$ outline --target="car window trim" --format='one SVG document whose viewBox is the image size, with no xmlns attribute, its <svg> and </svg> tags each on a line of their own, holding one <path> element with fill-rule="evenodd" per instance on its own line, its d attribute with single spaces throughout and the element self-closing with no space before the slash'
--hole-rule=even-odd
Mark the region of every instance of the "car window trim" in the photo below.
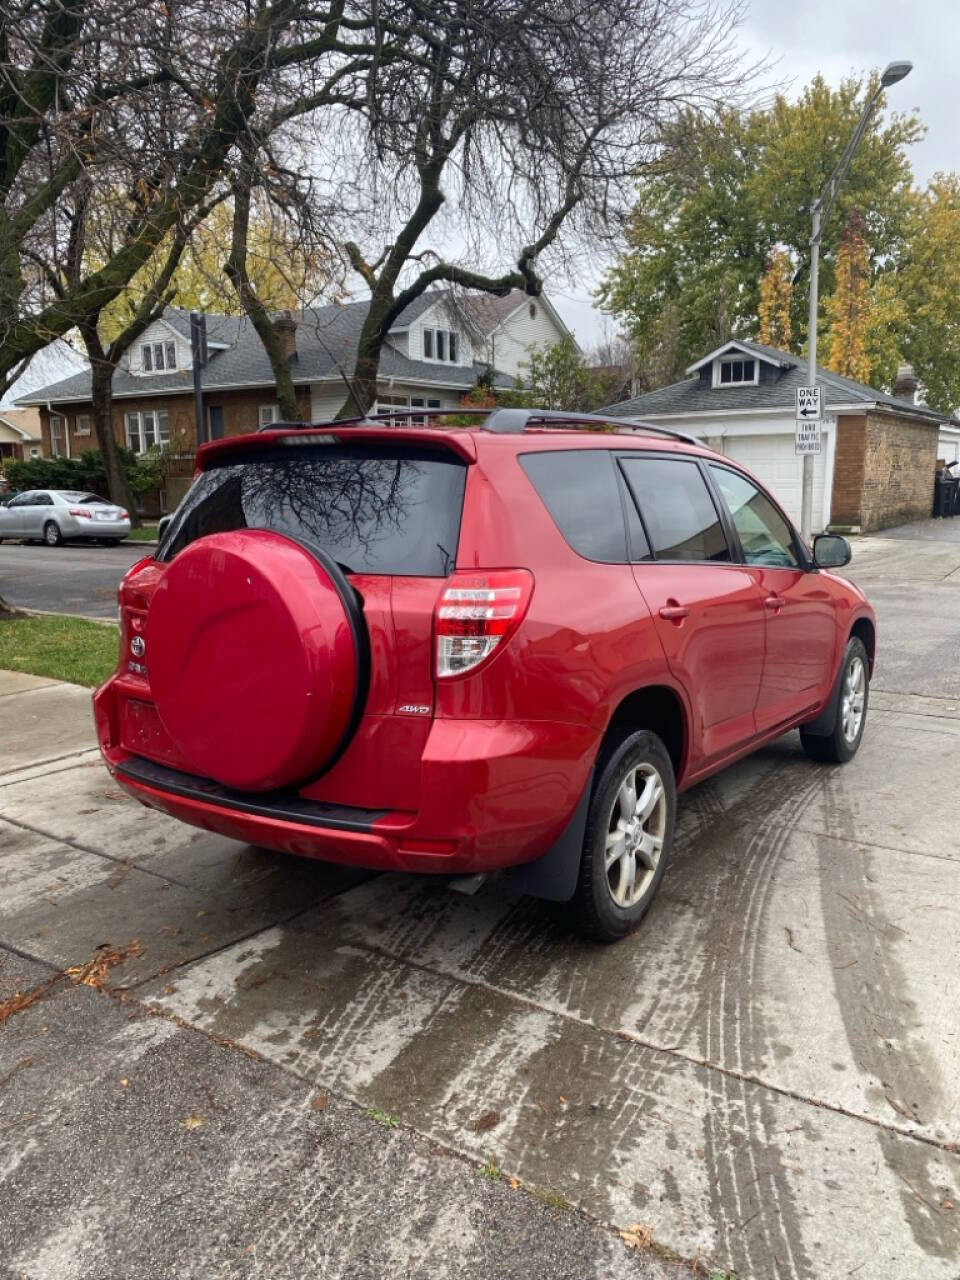
<svg viewBox="0 0 960 1280">
<path fill-rule="evenodd" d="M 717 497 L 720 501 L 734 531 L 743 563 L 752 568 L 780 569 L 784 571 L 797 571 L 808 572 L 817 568 L 806 554 L 803 544 L 793 524 L 781 506 L 769 491 L 755 479 L 727 461 L 716 461 L 710 460 L 705 462 L 709 482 L 716 490 Z M 727 470 L 753 486 L 770 502 L 776 512 L 780 515 L 791 534 L 793 552 L 798 562 L 795 567 L 750 565 L 746 559 L 738 533 L 718 483 L 713 475 L 713 468 Z"/>
<path fill-rule="evenodd" d="M 715 486 L 709 476 L 703 476 L 705 462 L 700 456 L 679 451 L 660 451 L 643 449 L 617 453 L 617 463 L 630 497 L 638 514 L 649 548 L 650 558 L 631 562 L 640 564 L 693 565 L 720 568 L 742 566 L 742 549 L 734 528 L 732 539 L 729 514 L 724 504 L 718 506 Z M 731 558 L 726 561 L 695 559 L 690 560 L 662 559 L 658 556 L 639 502 L 630 484 L 629 477 L 623 465 L 624 461 L 635 460 L 640 458 L 654 458 L 660 460 L 691 462 L 695 464 L 703 477 L 710 499 L 713 504 L 727 543 L 727 548 Z"/>
</svg>

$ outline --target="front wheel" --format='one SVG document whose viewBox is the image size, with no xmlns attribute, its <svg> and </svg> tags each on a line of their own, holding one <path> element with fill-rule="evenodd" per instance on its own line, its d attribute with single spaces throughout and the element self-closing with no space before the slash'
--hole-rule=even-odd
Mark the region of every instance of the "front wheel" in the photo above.
<svg viewBox="0 0 960 1280">
<path fill-rule="evenodd" d="M 661 739 L 650 731 L 638 731 L 625 738 L 600 762 L 588 814 L 578 884 L 571 906 L 577 926 L 592 938 L 604 942 L 618 941 L 639 925 L 657 893 L 671 853 L 676 809 L 676 790 L 672 762 Z"/>
<path fill-rule="evenodd" d="M 852 759 L 859 748 L 865 728 L 869 696 L 869 659 L 863 642 L 857 637 L 852 637 L 846 645 L 840 679 L 840 688 L 835 721 L 831 732 L 826 735 L 814 735 L 801 727 L 800 732 L 802 746 L 809 757 L 819 762 L 830 763 L 845 763 Z"/>
<path fill-rule="evenodd" d="M 44 525 L 43 534 L 43 540 L 46 545 L 52 547 L 58 546 L 63 542 L 63 537 L 59 526 L 53 521 L 49 521 Z"/>
</svg>

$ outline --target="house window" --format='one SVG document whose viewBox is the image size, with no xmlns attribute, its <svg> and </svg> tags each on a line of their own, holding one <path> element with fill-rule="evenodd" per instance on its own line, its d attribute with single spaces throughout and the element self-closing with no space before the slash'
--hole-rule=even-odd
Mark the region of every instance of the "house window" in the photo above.
<svg viewBox="0 0 960 1280">
<path fill-rule="evenodd" d="M 425 328 L 423 332 L 423 359 L 428 360 L 434 360 L 442 362 L 457 363 L 459 352 L 458 334 L 454 331 L 445 329 L 435 329 Z"/>
<path fill-rule="evenodd" d="M 280 421 L 280 413 L 278 404 L 272 404 L 259 406 L 259 426 L 264 427 L 268 426 L 276 422 Z"/>
<path fill-rule="evenodd" d="M 441 403 L 439 399 L 414 396 L 410 397 L 399 395 L 379 395 L 375 412 L 395 412 L 406 409 L 434 412 L 441 410 Z M 427 414 L 422 413 L 412 413 L 405 418 L 393 420 L 400 425 L 420 425 L 426 421 Z"/>
<path fill-rule="evenodd" d="M 757 362 L 752 359 L 737 358 L 720 360 L 715 368 L 715 385 L 725 386 L 748 385 L 757 385 Z"/>
<path fill-rule="evenodd" d="M 65 452 L 66 422 L 63 416 L 51 413 L 50 420 L 51 452 L 54 457 L 64 456 Z"/>
<path fill-rule="evenodd" d="M 75 436 L 90 436 L 91 432 L 91 415 L 87 414 L 78 414 L 76 418 L 75 431 Z"/>
<path fill-rule="evenodd" d="M 142 367 L 144 372 L 167 371 L 176 370 L 177 366 L 176 343 L 171 341 L 142 344 L 141 350 L 142 356 Z"/>
<path fill-rule="evenodd" d="M 166 410 L 146 410 L 135 412 L 129 412 L 125 415 L 127 447 L 136 454 L 142 454 L 156 445 L 167 445 L 169 441 L 169 418 Z"/>
</svg>

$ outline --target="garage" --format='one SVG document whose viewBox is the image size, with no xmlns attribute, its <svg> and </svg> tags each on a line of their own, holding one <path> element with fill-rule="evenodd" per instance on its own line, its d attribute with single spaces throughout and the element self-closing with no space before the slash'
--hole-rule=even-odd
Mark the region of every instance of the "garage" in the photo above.
<svg viewBox="0 0 960 1280">
<path fill-rule="evenodd" d="M 802 459 L 795 454 L 794 437 L 781 434 L 724 436 L 721 451 L 748 469 L 768 488 L 794 523 L 799 526 L 801 517 Z M 824 522 L 827 449 L 825 436 L 822 453 L 814 456 L 814 488 L 813 501 L 814 527 L 820 529 Z"/>
<path fill-rule="evenodd" d="M 822 393 L 821 453 L 814 456 L 812 531 L 864 532 L 927 518 L 932 507 L 936 457 L 951 459 L 960 456 L 960 427 L 955 418 L 917 402 L 918 381 L 909 365 L 901 365 L 890 392 L 862 384 L 818 365 L 814 381 Z M 770 490 L 796 525 L 801 525 L 802 459 L 795 454 L 795 427 L 798 397 L 811 379 L 805 359 L 749 340 L 731 339 L 687 367 L 684 379 L 605 408 L 612 418 L 624 417 L 682 431 L 746 467 Z"/>
</svg>

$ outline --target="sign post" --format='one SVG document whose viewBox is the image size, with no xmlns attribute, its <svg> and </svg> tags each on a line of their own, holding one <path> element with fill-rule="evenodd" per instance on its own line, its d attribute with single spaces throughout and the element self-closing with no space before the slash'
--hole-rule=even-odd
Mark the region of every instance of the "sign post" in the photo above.
<svg viewBox="0 0 960 1280">
<path fill-rule="evenodd" d="M 795 441 L 795 454 L 802 456 L 821 453 L 821 389 L 819 385 L 809 385 L 796 388 Z"/>
</svg>

